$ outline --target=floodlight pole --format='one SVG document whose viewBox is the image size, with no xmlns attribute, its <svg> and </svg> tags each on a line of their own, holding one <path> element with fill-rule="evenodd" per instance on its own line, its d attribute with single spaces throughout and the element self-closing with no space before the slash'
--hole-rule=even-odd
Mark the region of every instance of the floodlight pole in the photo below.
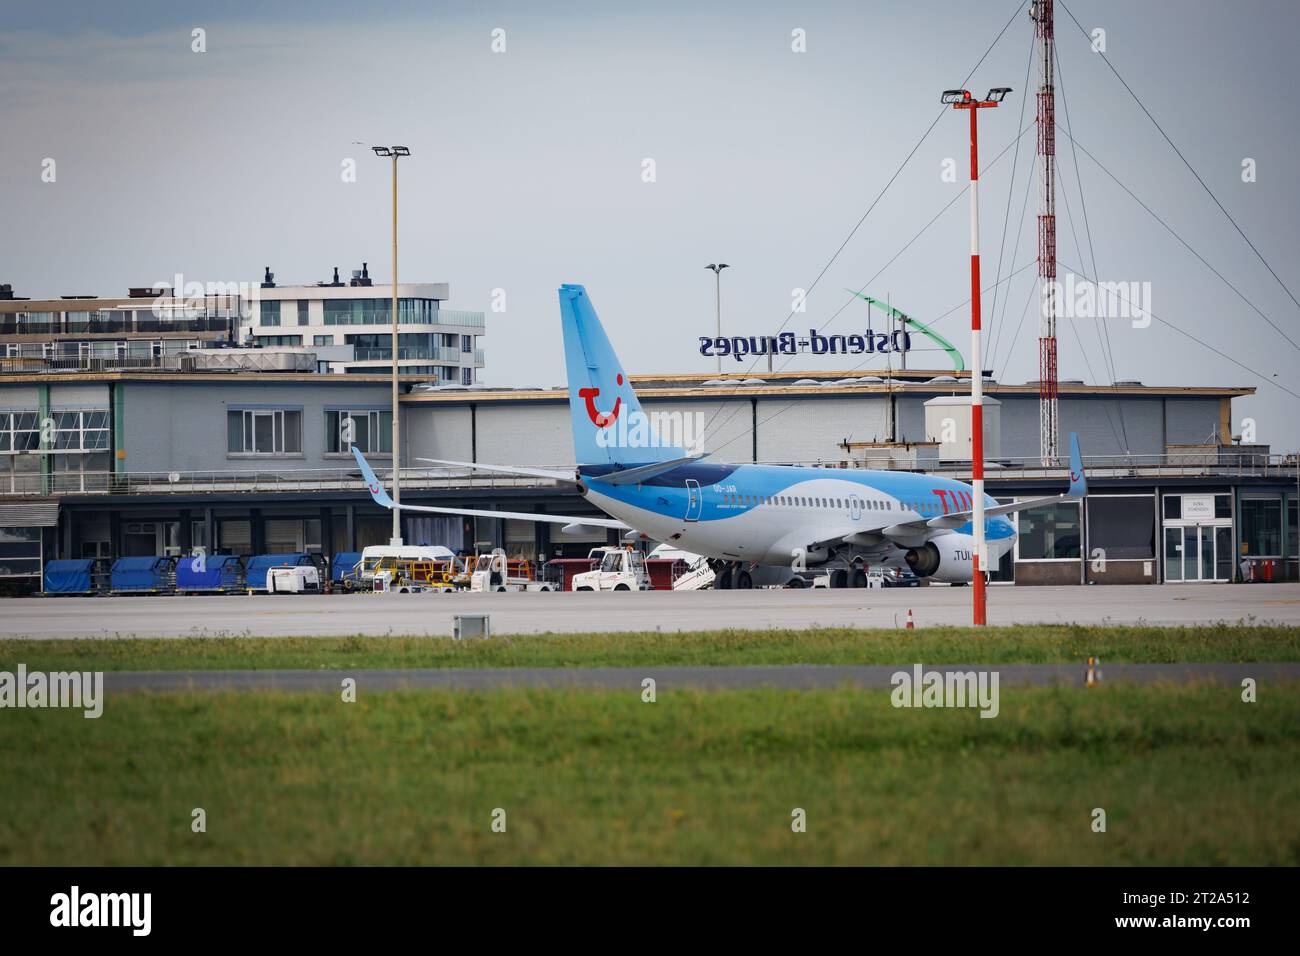
<svg viewBox="0 0 1300 956">
<path fill-rule="evenodd" d="M 978 109 L 996 107 L 1010 88 L 997 88 L 989 91 L 984 100 L 976 100 L 966 91 L 945 91 L 942 100 L 957 109 L 967 109 L 970 115 L 971 282 L 971 419 L 974 552 L 972 556 L 973 625 L 983 626 L 987 623 L 984 573 L 988 564 L 985 519 L 983 424 L 983 404 L 981 332 L 980 277 L 978 214 L 978 168 L 977 123 Z"/>
<path fill-rule="evenodd" d="M 400 547 L 403 543 L 401 531 L 400 502 L 400 469 L 401 459 L 399 391 L 399 328 L 398 295 L 397 224 L 398 208 L 398 159 L 410 155 L 409 148 L 401 146 L 385 147 L 372 147 L 376 155 L 382 157 L 392 157 L 392 204 L 391 227 L 392 276 L 391 299 L 391 381 L 392 453 L 393 459 L 392 482 L 392 531 L 390 545 Z"/>
<path fill-rule="evenodd" d="M 721 339 L 720 294 L 720 274 L 722 270 L 730 266 L 725 263 L 708 264 L 705 268 L 714 272 L 715 276 L 715 318 L 716 336 Z M 716 350 L 717 354 L 717 371 L 720 375 L 722 371 L 721 352 Z"/>
</svg>

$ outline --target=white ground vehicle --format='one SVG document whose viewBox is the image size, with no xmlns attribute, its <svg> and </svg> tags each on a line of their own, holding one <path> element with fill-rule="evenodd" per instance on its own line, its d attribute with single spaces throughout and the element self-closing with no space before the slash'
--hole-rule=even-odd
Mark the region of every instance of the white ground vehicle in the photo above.
<svg viewBox="0 0 1300 956">
<path fill-rule="evenodd" d="M 651 590 L 651 585 L 644 558 L 640 551 L 618 547 L 594 548 L 588 556 L 601 561 L 595 570 L 574 575 L 572 585 L 573 591 L 616 591 Z"/>
<path fill-rule="evenodd" d="M 395 578 L 395 572 L 390 570 L 379 570 L 372 576 L 372 586 L 371 590 L 375 593 L 425 593 L 442 592 L 452 590 L 451 586 L 442 584 L 434 585 L 411 581 L 408 577 L 402 576 Z"/>
<path fill-rule="evenodd" d="M 318 569 L 311 565 L 269 568 L 267 572 L 267 591 L 272 594 L 281 593 L 308 593 L 320 591 L 320 577 Z"/>
<path fill-rule="evenodd" d="M 482 554 L 477 557 L 471 576 L 469 588 L 469 592 L 506 591 L 550 591 L 554 588 L 549 582 L 536 580 L 532 574 L 530 562 L 509 560 L 504 553 L 498 551 L 488 554 Z"/>
<path fill-rule="evenodd" d="M 365 590 L 388 590 L 389 586 L 375 587 L 375 577 L 378 572 L 388 572 L 388 586 L 404 577 L 411 577 L 410 571 L 416 566 L 427 569 L 431 566 L 450 567 L 455 560 L 454 552 L 442 546 L 406 546 L 375 545 L 364 548 L 358 570 L 360 587 Z"/>
</svg>

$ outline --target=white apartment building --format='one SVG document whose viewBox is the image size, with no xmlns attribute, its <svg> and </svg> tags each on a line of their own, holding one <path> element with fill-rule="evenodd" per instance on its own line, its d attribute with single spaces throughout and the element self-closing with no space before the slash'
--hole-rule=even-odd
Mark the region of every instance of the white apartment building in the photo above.
<svg viewBox="0 0 1300 956">
<path fill-rule="evenodd" d="M 241 330 L 241 341 L 266 347 L 315 350 L 320 363 L 327 364 L 331 372 L 380 374 L 391 369 L 391 284 L 374 284 L 365 263 L 347 282 L 340 281 L 337 267 L 331 281 L 313 284 L 276 285 L 269 269 L 260 288 L 251 291 L 250 313 Z M 399 328 L 398 359 L 400 374 L 443 384 L 468 385 L 476 383 L 476 371 L 485 364 L 479 341 L 485 330 L 484 313 L 442 308 L 449 296 L 448 283 L 399 283 L 397 287 Z"/>
</svg>

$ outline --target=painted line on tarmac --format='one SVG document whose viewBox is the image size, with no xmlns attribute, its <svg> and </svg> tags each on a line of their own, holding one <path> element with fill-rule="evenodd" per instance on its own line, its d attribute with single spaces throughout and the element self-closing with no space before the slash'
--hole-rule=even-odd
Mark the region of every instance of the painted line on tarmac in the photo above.
<svg viewBox="0 0 1300 956">
<path fill-rule="evenodd" d="M 900 671 L 911 672 L 911 664 L 879 665 L 658 666 L 603 668 L 473 668 L 321 670 L 105 671 L 105 688 L 109 693 L 200 691 L 338 692 L 343 678 L 355 678 L 358 690 L 489 690 L 503 688 L 583 689 L 640 691 L 643 679 L 654 678 L 658 692 L 675 689 L 734 690 L 767 688 L 802 690 L 843 688 L 890 689 L 893 675 Z M 1242 680 L 1300 682 L 1300 662 L 1270 662 L 1248 663 L 1175 663 L 1102 664 L 1102 683 L 1177 684 L 1215 683 L 1239 686 Z M 954 672 L 997 671 L 1002 686 L 1084 686 L 1086 670 L 1083 664 L 928 664 L 925 669 Z"/>
</svg>

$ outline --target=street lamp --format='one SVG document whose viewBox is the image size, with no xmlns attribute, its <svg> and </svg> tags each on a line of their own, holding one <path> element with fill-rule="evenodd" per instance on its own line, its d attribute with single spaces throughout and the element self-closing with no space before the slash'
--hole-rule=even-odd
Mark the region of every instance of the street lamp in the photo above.
<svg viewBox="0 0 1300 956">
<path fill-rule="evenodd" d="M 979 237 L 978 230 L 978 174 L 977 121 L 978 109 L 996 107 L 1012 89 L 1004 87 L 990 89 L 983 100 L 975 100 L 967 90 L 945 90 L 940 100 L 956 109 L 969 109 L 970 119 L 971 277 L 971 399 L 973 518 L 975 545 L 972 557 L 973 623 L 978 626 L 986 625 L 986 592 L 983 574 L 987 563 L 984 489 L 983 404 L 981 337 Z"/>
<path fill-rule="evenodd" d="M 374 146 L 373 150 L 377 156 L 392 159 L 392 298 L 391 305 L 392 397 L 392 422 L 393 488 L 391 496 L 395 505 L 400 503 L 400 472 L 401 454 L 400 439 L 398 359 L 399 353 L 397 226 L 397 159 L 411 156 L 409 148 L 404 146 Z M 394 546 L 402 546 L 400 509 L 395 506 L 392 510 L 392 534 L 390 543 Z"/>
<path fill-rule="evenodd" d="M 719 263 L 706 265 L 705 268 L 715 273 L 715 309 L 716 337 L 721 338 L 720 299 L 720 272 L 730 266 L 725 263 Z M 722 371 L 721 353 L 719 351 L 717 360 L 718 362 L 717 370 L 720 375 Z"/>
</svg>

